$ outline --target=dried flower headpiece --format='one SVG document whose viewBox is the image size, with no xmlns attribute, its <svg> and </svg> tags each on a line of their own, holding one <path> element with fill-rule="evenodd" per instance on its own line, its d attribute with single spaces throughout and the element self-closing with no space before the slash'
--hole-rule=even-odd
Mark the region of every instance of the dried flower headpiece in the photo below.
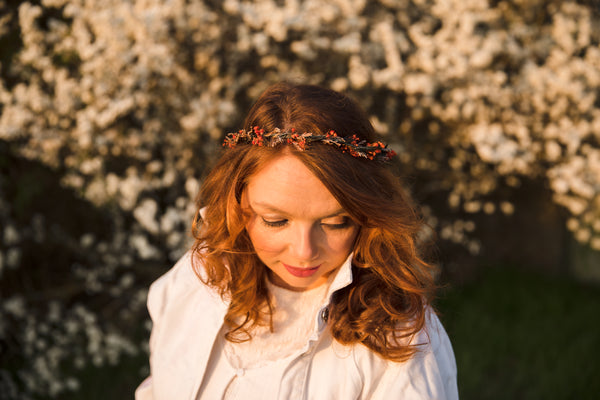
<svg viewBox="0 0 600 400">
<path fill-rule="evenodd" d="M 365 140 L 362 140 L 355 135 L 344 137 L 338 136 L 333 130 L 324 135 L 318 135 L 307 132 L 300 134 L 296 133 L 294 128 L 289 132 L 285 132 L 276 127 L 273 131 L 267 133 L 259 127 L 255 127 L 251 130 L 247 131 L 241 130 L 236 133 L 228 133 L 222 145 L 230 148 L 235 147 L 238 143 L 269 147 L 274 147 L 281 144 L 291 144 L 296 148 L 301 151 L 305 150 L 307 143 L 318 142 L 334 146 L 340 148 L 342 152 L 347 153 L 357 158 L 365 158 L 370 160 L 383 161 L 388 161 L 396 155 L 396 152 L 389 148 L 380 141 L 369 143 Z"/>
</svg>

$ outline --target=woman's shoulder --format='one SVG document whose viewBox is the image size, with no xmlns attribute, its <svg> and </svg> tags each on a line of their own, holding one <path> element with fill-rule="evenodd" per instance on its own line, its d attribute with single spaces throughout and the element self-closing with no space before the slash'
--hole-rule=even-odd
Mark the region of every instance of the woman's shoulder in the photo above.
<svg viewBox="0 0 600 400">
<path fill-rule="evenodd" d="M 420 347 L 424 347 L 424 351 L 435 352 L 448 348 L 451 348 L 451 344 L 447 333 L 434 309 L 430 306 L 426 306 L 425 311 L 425 325 L 415 336 L 411 341 L 411 344 L 414 344 Z"/>
<path fill-rule="evenodd" d="M 203 271 L 200 260 L 194 258 L 194 253 L 190 250 L 185 253 L 175 264 L 172 268 L 151 284 L 148 295 L 148 308 L 151 314 L 161 314 L 165 307 L 176 305 L 181 307 L 181 303 L 188 303 L 191 297 L 204 298 L 218 300 L 219 296 L 215 291 L 207 285 L 203 283 L 201 279 Z"/>
<path fill-rule="evenodd" d="M 151 284 L 150 288 L 150 292 L 159 292 L 169 291 L 174 288 L 181 289 L 191 288 L 193 285 L 197 286 L 196 281 L 200 282 L 194 272 L 194 268 L 192 262 L 192 251 L 187 251 L 170 269 Z"/>
<path fill-rule="evenodd" d="M 415 392 L 415 398 L 420 398 L 416 394 L 423 393 L 428 393 L 431 398 L 442 399 L 458 399 L 457 378 L 457 368 L 453 349 L 449 337 L 438 316 L 430 306 L 426 308 L 426 323 L 424 327 L 415 337 L 413 343 L 419 346 L 417 352 L 408 363 L 408 376 L 410 380 L 411 387 Z"/>
<path fill-rule="evenodd" d="M 354 346 L 354 353 L 356 365 L 365 378 L 365 388 L 369 387 L 373 398 L 384 398 L 401 392 L 407 399 L 426 399 L 430 398 L 443 399 L 451 399 L 458 398 L 456 383 L 456 363 L 450 340 L 444 328 L 437 315 L 430 306 L 426 308 L 426 322 L 424 327 L 410 339 L 410 345 L 416 345 L 417 352 L 407 361 L 399 362 L 384 359 L 364 346 L 358 345 Z"/>
<path fill-rule="evenodd" d="M 448 350 L 452 351 L 452 347 L 448 336 L 436 312 L 429 306 L 425 306 L 425 323 L 422 329 L 407 339 L 405 339 L 405 345 L 414 346 L 417 350 L 413 358 L 423 357 L 431 353 Z M 369 355 L 376 356 L 376 354 L 364 346 L 359 345 L 355 346 L 358 352 L 364 351 L 365 355 Z"/>
<path fill-rule="evenodd" d="M 437 314 L 431 307 L 427 307 L 426 314 L 426 323 L 424 327 L 416 336 L 413 343 L 419 346 L 414 358 L 416 364 L 429 369 L 436 371 L 443 377 L 445 385 L 448 385 L 452 379 L 456 386 L 456 362 L 451 342 L 445 329 Z"/>
</svg>

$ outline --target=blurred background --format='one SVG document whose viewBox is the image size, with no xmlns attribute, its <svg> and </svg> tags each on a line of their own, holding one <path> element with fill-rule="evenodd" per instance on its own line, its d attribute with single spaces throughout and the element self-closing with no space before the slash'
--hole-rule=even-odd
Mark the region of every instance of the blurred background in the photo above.
<svg viewBox="0 0 600 400">
<path fill-rule="evenodd" d="M 464 399 L 593 399 L 600 393 L 600 186 L 600 5 L 597 0 L 562 1 L 544 0 L 255 0 L 44 0 L 26 1 L 0 0 L 0 399 L 128 399 L 147 372 L 147 342 L 151 325 L 145 307 L 148 286 L 187 250 L 194 200 L 205 169 L 218 153 L 223 134 L 239 129 L 250 104 L 268 85 L 281 80 L 319 84 L 350 94 L 367 110 L 377 131 L 399 154 L 398 169 L 437 235 L 442 288 L 437 305 L 456 352 L 460 395 Z"/>
</svg>

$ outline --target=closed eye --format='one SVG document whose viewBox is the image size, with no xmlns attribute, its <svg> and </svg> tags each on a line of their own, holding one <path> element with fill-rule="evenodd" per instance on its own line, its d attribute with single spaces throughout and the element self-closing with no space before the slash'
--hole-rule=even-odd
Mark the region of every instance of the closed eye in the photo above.
<svg viewBox="0 0 600 400">
<path fill-rule="evenodd" d="M 324 228 L 331 229 L 343 229 L 348 227 L 351 225 L 351 221 L 349 217 L 345 216 L 341 216 L 343 217 L 336 217 L 331 220 L 327 220 L 321 223 L 321 224 Z"/>
<path fill-rule="evenodd" d="M 263 217 L 261 217 L 261 219 L 264 225 L 268 227 L 272 227 L 274 228 L 281 227 L 285 226 L 288 222 L 288 220 L 287 219 L 275 220 L 270 220 L 266 219 Z"/>
</svg>

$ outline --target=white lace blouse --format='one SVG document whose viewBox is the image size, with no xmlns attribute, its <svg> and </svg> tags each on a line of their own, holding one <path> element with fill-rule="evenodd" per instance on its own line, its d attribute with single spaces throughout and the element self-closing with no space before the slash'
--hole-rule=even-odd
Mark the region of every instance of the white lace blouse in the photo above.
<svg viewBox="0 0 600 400">
<path fill-rule="evenodd" d="M 285 368 L 289 362 L 307 349 L 309 340 L 317 322 L 314 317 L 324 302 L 331 280 L 327 283 L 306 291 L 294 291 L 285 289 L 268 282 L 268 287 L 273 305 L 273 333 L 268 326 L 259 326 L 252 331 L 252 340 L 240 343 L 235 343 L 225 340 L 223 328 L 221 331 L 210 355 L 206 372 L 197 399 L 243 399 L 247 400 L 273 398 L 277 398 L 277 391 Z"/>
</svg>

